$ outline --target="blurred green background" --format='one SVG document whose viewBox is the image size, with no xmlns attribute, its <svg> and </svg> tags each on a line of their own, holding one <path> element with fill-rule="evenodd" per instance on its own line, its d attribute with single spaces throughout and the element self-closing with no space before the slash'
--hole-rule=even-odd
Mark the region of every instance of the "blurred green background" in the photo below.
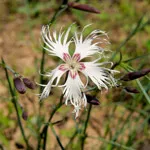
<svg viewBox="0 0 150 150">
<path fill-rule="evenodd" d="M 123 47 L 121 47 L 122 57 L 122 64 L 118 65 L 115 69 L 119 70 L 122 74 L 132 70 L 139 70 L 149 68 L 150 64 L 150 59 L 149 55 L 150 51 L 150 0 L 81 0 L 77 3 L 87 4 L 96 8 L 100 11 L 100 14 L 96 14 L 75 9 L 69 8 L 58 17 L 52 26 L 52 30 L 58 30 L 62 27 L 66 28 L 73 23 L 76 23 L 72 32 L 77 29 L 79 30 L 88 24 L 93 24 L 84 32 L 86 34 L 95 29 L 103 30 L 107 32 L 111 43 L 110 47 L 113 55 L 124 41 L 127 41 Z M 138 80 L 127 83 L 121 83 L 124 85 L 136 87 L 140 92 L 139 94 L 134 94 L 128 93 L 121 88 L 110 89 L 109 91 L 105 91 L 99 92 L 97 96 L 101 104 L 93 107 L 87 131 L 88 138 L 86 139 L 85 148 L 87 150 L 95 149 L 93 150 L 121 150 L 125 149 L 132 150 L 150 150 L 150 107 L 148 102 L 150 91 L 150 86 L 149 77 L 147 76 Z M 42 42 L 40 33 L 42 26 L 48 23 L 63 1 L 59 0 L 0 0 L 0 56 L 3 56 L 7 64 L 22 75 L 39 82 L 39 74 L 40 62 L 42 55 Z M 20 148 L 25 149 L 25 147 L 16 119 L 15 113 L 12 104 L 10 103 L 11 97 L 9 93 L 8 87 L 3 68 L 1 68 L 0 75 L 0 145 L 7 149 L 15 150 Z M 75 121 L 72 114 L 71 115 L 72 108 L 67 106 L 62 106 L 58 111 L 53 119 L 53 123 L 58 120 L 64 120 L 54 126 L 55 129 L 63 144 L 66 145 L 71 138 L 74 132 L 78 131 L 79 136 L 87 111 L 83 111 L 81 116 Z M 27 111 L 29 116 L 27 121 L 22 120 L 28 138 L 33 149 L 36 149 L 38 130 L 38 126 L 37 122 L 38 118 L 38 109 L 39 105 L 37 96 L 34 95 L 38 92 L 38 90 L 34 92 L 29 91 L 24 95 L 18 95 L 20 105 Z M 60 94 L 60 90 L 54 90 L 51 97 L 44 101 L 40 116 L 41 122 L 46 122 L 50 112 L 59 99 Z M 48 139 L 47 150 L 58 150 L 59 147 L 51 130 L 49 130 Z M 46 55 L 45 70 L 49 71 L 51 69 L 56 66 L 57 60 Z M 78 135 L 68 147 L 71 150 L 79 150 Z M 118 62 L 120 56 L 118 52 L 112 59 L 113 62 Z M 138 25 L 138 28 L 132 38 L 128 40 L 129 35 L 130 35 Z M 10 74 L 11 80 L 14 76 Z"/>
</svg>

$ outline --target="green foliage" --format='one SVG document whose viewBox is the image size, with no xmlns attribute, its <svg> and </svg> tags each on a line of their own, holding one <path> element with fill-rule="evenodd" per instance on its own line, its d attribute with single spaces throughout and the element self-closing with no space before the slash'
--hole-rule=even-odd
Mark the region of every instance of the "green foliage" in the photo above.
<svg viewBox="0 0 150 150">
<path fill-rule="evenodd" d="M 70 129 L 69 130 L 67 129 L 62 129 L 60 132 L 61 135 L 68 138 L 71 138 L 74 132 L 75 132 L 75 128 Z"/>
<path fill-rule="evenodd" d="M 150 54 L 150 40 L 147 40 L 145 44 L 145 46 Z"/>
<path fill-rule="evenodd" d="M 34 3 L 30 3 L 26 2 L 24 5 L 24 6 L 18 8 L 18 12 L 24 14 L 32 16 L 36 16 L 37 15 L 41 12 L 45 10 L 46 10 L 51 7 L 52 8 L 54 8 L 53 4 L 52 6 L 50 2 L 43 3 L 43 2 Z"/>
<path fill-rule="evenodd" d="M 131 18 L 134 17 L 135 13 L 135 9 L 133 5 L 133 4 L 134 3 L 129 0 L 125 0 L 127 1 L 122 0 L 120 4 L 120 8 L 119 6 L 121 13 L 122 11 L 122 14 L 126 17 L 130 16 Z"/>
<path fill-rule="evenodd" d="M 9 142 L 8 141 L 7 137 L 5 136 L 4 131 L 6 128 L 14 128 L 14 121 L 12 120 L 10 120 L 10 118 L 4 114 L 4 113 L 1 109 L 0 114 L 1 117 L 0 121 L 0 125 L 1 129 L 0 127 L 0 133 L 2 133 L 4 134 L 0 134 L 0 140 L 3 144 L 8 145 Z"/>
</svg>

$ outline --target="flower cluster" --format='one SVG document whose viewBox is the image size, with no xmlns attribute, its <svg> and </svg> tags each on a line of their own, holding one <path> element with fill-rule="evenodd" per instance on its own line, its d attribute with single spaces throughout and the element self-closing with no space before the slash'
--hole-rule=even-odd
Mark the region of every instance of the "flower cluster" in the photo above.
<svg viewBox="0 0 150 150">
<path fill-rule="evenodd" d="M 74 112 L 77 117 L 82 106 L 86 106 L 87 102 L 87 98 L 84 92 L 88 85 L 90 79 L 99 89 L 104 88 L 109 89 L 107 87 L 116 86 L 116 81 L 112 74 L 117 71 L 104 67 L 105 64 L 112 63 L 110 62 L 100 62 L 104 55 L 105 50 L 100 44 L 104 42 L 109 44 L 108 40 L 107 35 L 104 31 L 99 30 L 95 30 L 89 34 L 85 39 L 83 36 L 83 31 L 79 33 L 75 32 L 72 38 L 68 39 L 71 28 L 71 25 L 68 30 L 63 32 L 60 30 L 59 34 L 55 31 L 51 34 L 48 26 L 43 26 L 42 31 L 42 38 L 46 46 L 43 48 L 51 55 L 59 57 L 63 62 L 59 65 L 53 70 L 45 75 L 49 77 L 50 79 L 47 85 L 42 86 L 46 86 L 40 96 L 40 100 L 44 99 L 44 98 L 48 97 L 52 87 L 56 86 L 60 86 L 63 88 L 63 92 L 65 100 L 65 104 L 71 103 L 74 107 Z M 58 85 L 60 80 L 66 72 L 67 77 L 63 85 Z M 74 53 L 71 56 L 70 51 L 70 44 L 73 43 L 75 47 Z M 95 55 L 100 56 L 94 60 L 90 61 L 82 61 Z M 82 74 L 86 77 L 86 82 L 82 81 L 80 74 Z M 106 36 L 106 38 L 102 40 L 101 35 Z"/>
</svg>

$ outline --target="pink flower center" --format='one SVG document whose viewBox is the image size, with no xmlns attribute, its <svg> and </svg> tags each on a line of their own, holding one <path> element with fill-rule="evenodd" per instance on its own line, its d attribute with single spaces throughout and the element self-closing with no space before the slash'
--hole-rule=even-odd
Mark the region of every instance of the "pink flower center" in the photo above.
<svg viewBox="0 0 150 150">
<path fill-rule="evenodd" d="M 78 71 L 81 71 L 85 69 L 85 66 L 83 62 L 79 62 L 81 57 L 79 53 L 74 54 L 72 57 L 67 53 L 63 53 L 63 59 L 65 62 L 65 64 L 60 65 L 59 70 L 64 71 L 69 71 L 70 76 L 74 79 L 78 73 Z"/>
</svg>

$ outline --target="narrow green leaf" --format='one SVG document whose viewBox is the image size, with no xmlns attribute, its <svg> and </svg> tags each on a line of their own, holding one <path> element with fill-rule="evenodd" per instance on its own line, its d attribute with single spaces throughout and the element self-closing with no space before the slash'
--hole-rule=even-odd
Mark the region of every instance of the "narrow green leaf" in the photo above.
<svg viewBox="0 0 150 150">
<path fill-rule="evenodd" d="M 146 92 L 144 88 L 138 78 L 136 81 L 142 92 L 149 104 L 150 104 L 150 98 L 148 94 Z"/>
</svg>

